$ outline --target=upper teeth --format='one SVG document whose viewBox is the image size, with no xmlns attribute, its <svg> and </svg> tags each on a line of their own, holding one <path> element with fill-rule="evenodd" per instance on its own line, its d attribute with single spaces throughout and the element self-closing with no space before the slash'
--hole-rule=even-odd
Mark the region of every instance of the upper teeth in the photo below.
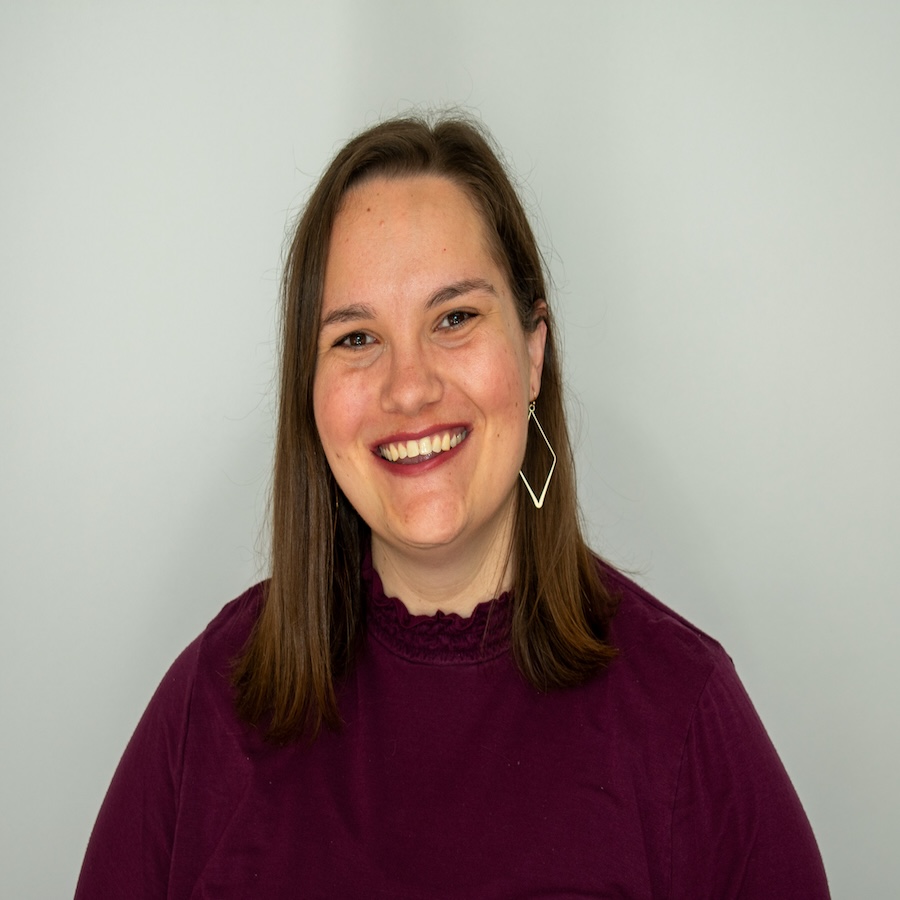
<svg viewBox="0 0 900 900">
<path fill-rule="evenodd" d="M 465 439 L 467 432 L 462 429 L 458 431 L 438 433 L 421 439 L 380 445 L 378 449 L 381 456 L 390 461 L 395 461 L 422 456 L 429 456 L 452 449 Z"/>
</svg>

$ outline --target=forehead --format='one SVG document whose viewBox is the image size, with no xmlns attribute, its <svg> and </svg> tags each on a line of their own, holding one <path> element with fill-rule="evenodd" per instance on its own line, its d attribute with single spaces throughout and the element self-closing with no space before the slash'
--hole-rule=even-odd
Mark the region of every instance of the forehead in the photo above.
<svg viewBox="0 0 900 900">
<path fill-rule="evenodd" d="M 414 289 L 419 281 L 423 289 L 431 290 L 441 278 L 483 277 L 488 269 L 497 270 L 481 215 L 467 193 L 452 181 L 444 177 L 426 175 L 400 178 L 375 177 L 353 187 L 344 197 L 331 232 L 325 276 L 324 306 L 342 301 L 347 294 L 374 289 L 404 293 Z"/>
<path fill-rule="evenodd" d="M 391 177 L 381 175 L 368 178 L 350 188 L 341 201 L 332 231 L 332 240 L 335 232 L 350 227 L 371 224 L 376 220 L 379 228 L 384 226 L 386 217 L 398 224 L 414 218 L 423 219 L 430 214 L 441 216 L 450 223 L 456 217 L 468 220 L 469 225 L 477 218 L 480 229 L 484 228 L 481 214 L 466 191 L 449 178 L 437 175 L 423 175 Z"/>
</svg>

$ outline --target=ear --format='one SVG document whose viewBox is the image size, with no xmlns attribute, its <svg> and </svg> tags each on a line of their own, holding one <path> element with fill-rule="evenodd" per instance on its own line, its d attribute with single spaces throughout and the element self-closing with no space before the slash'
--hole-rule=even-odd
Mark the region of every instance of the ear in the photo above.
<svg viewBox="0 0 900 900">
<path fill-rule="evenodd" d="M 547 333 L 547 306 L 545 300 L 539 300 L 535 303 L 532 314 L 534 324 L 531 331 L 525 334 L 530 363 L 530 399 L 536 399 L 540 392 L 542 374 Z"/>
</svg>

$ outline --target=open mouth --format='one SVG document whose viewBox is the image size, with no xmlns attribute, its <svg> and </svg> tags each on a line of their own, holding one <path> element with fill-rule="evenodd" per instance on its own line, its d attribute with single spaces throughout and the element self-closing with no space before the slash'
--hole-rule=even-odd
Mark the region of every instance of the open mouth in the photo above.
<svg viewBox="0 0 900 900">
<path fill-rule="evenodd" d="M 422 463 L 442 453 L 453 449 L 467 437 L 468 432 L 463 428 L 441 432 L 419 439 L 379 445 L 377 449 L 378 454 L 387 461 L 406 465 Z"/>
</svg>

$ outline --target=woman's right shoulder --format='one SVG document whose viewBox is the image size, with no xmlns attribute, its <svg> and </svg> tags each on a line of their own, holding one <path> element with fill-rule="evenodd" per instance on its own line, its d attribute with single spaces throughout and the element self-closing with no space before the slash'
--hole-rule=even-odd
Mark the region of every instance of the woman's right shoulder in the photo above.
<svg viewBox="0 0 900 900">
<path fill-rule="evenodd" d="M 241 757 L 228 749 L 242 729 L 236 723 L 231 696 L 231 671 L 257 620 L 267 584 L 257 584 L 223 607 L 201 634 L 184 649 L 163 677 L 126 748 L 98 816 L 83 865 L 76 898 L 164 895 L 170 883 L 172 856 L 185 772 L 210 771 L 209 760 L 215 760 L 220 774 L 228 765 L 237 766 Z M 199 747 L 203 765 L 188 768 Z M 239 781 L 233 771 L 231 781 Z"/>
<path fill-rule="evenodd" d="M 214 697 L 225 706 L 231 705 L 230 689 L 231 672 L 235 662 L 245 647 L 259 616 L 268 582 L 264 581 L 253 586 L 225 605 L 206 627 L 178 656 L 163 677 L 144 716 L 170 718 L 177 716 L 184 728 L 195 695 L 199 692 L 206 695 L 207 703 Z"/>
<path fill-rule="evenodd" d="M 269 581 L 262 581 L 251 587 L 235 599 L 227 603 L 211 621 L 195 641 L 200 654 L 218 657 L 225 655 L 231 660 L 240 653 L 247 641 L 259 616 Z"/>
</svg>

